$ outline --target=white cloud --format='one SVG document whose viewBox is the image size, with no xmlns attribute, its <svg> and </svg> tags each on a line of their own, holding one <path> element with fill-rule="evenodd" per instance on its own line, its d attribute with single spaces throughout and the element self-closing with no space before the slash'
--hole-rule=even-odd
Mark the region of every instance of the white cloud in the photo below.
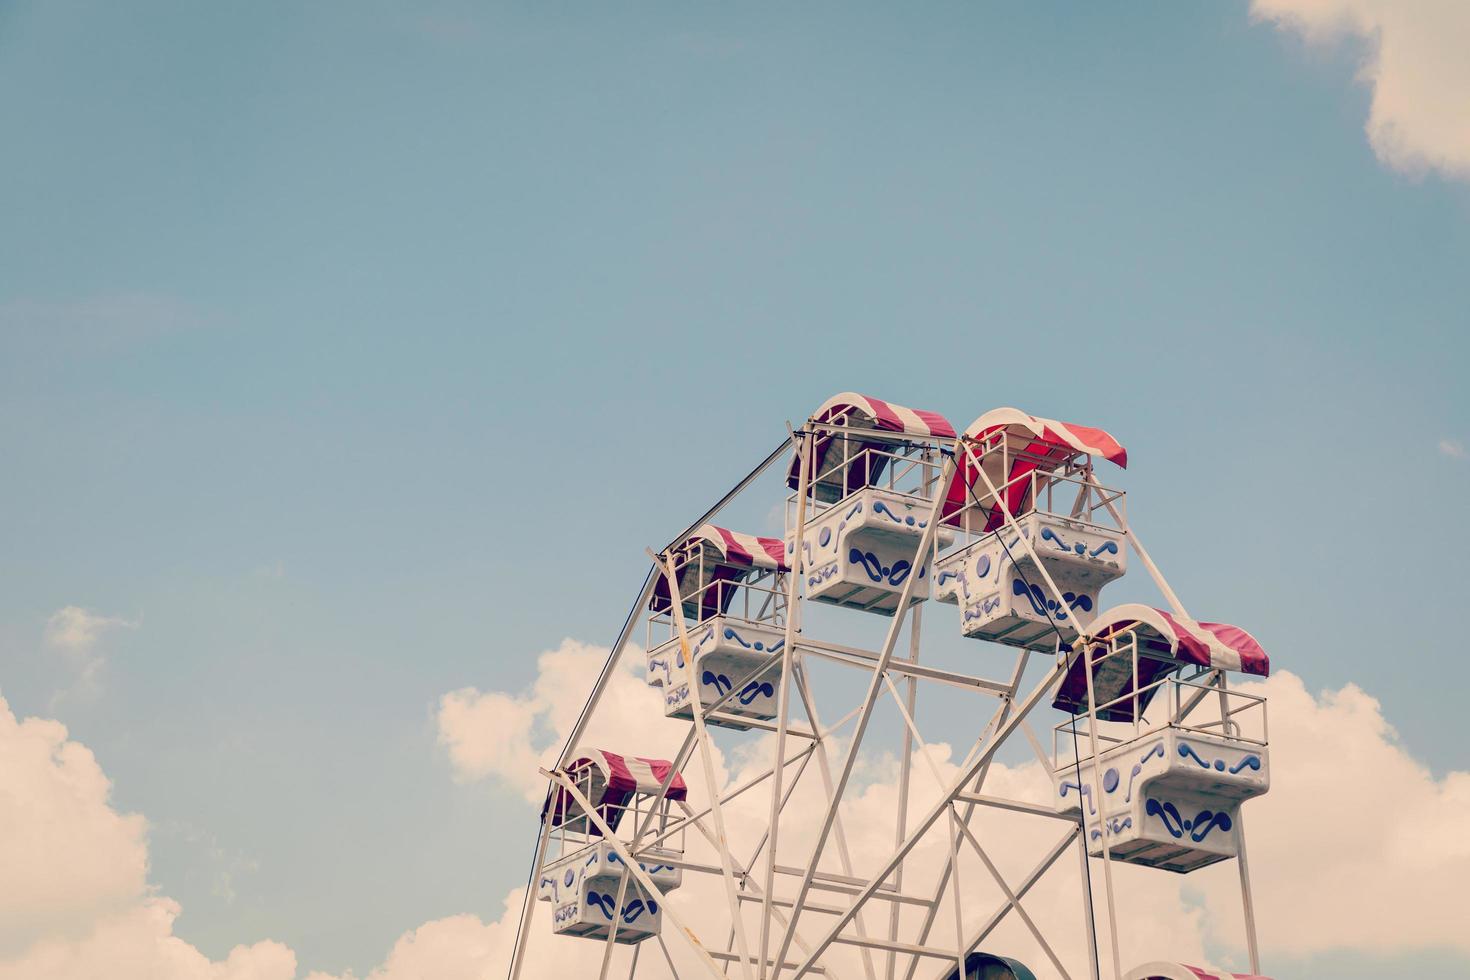
<svg viewBox="0 0 1470 980">
<path fill-rule="evenodd" d="M 5 774 L 0 796 L 0 876 L 7 884 L 0 891 L 0 952 L 22 949 L 46 935 L 57 934 L 77 935 L 91 920 L 134 903 L 145 892 L 147 856 L 143 818 L 115 813 L 108 804 L 110 785 L 89 749 L 67 739 L 66 729 L 59 722 L 32 718 L 19 722 L 0 699 L 0 771 Z"/>
<path fill-rule="evenodd" d="M 1470 840 L 1465 833 L 1465 815 L 1470 812 L 1470 772 L 1453 771 L 1438 779 L 1402 747 L 1375 700 L 1353 684 L 1314 698 L 1295 675 L 1284 673 L 1254 687 L 1269 697 L 1273 776 L 1271 792 L 1248 806 L 1250 858 L 1263 944 L 1285 953 L 1306 954 L 1336 949 L 1388 953 L 1440 946 L 1470 956 L 1470 936 L 1464 928 L 1463 882 L 1470 873 Z M 1211 906 L 1223 915 L 1224 898 Z"/>
<path fill-rule="evenodd" d="M 1299 34 L 1312 43 L 1325 43 L 1356 36 L 1367 44 L 1367 55 L 1359 73 L 1362 81 L 1373 89 L 1366 133 L 1379 159 L 1395 169 L 1415 175 L 1433 169 L 1451 177 L 1470 178 L 1470 57 L 1465 56 L 1470 40 L 1470 3 L 1453 0 L 1252 0 L 1251 16 Z"/>
<path fill-rule="evenodd" d="M 145 898 L 122 912 L 96 920 L 84 937 L 74 940 L 48 936 L 16 959 L 0 961 L 0 980 L 95 980 L 101 976 L 113 980 L 292 980 L 297 974 L 295 953 L 279 942 L 265 941 L 232 949 L 224 961 L 212 961 L 196 948 L 171 933 L 180 909 L 177 903 L 165 898 Z"/>
<path fill-rule="evenodd" d="M 179 909 L 176 903 L 153 893 L 147 882 L 146 823 L 140 815 L 119 813 L 110 805 L 110 784 L 88 748 L 68 739 L 66 728 L 56 721 L 31 718 L 19 721 L 0 698 L 0 871 L 0 980 L 93 980 L 104 975 L 112 980 L 291 980 L 297 971 L 293 953 L 273 941 L 235 948 L 223 962 L 214 962 L 171 933 Z"/>
<path fill-rule="evenodd" d="M 523 891 L 518 888 L 507 896 L 500 919 L 487 923 L 472 915 L 457 915 L 429 922 L 399 937 L 383 964 L 368 973 L 366 980 L 484 980 L 503 977 L 507 972 Z M 595 974 L 601 950 L 573 950 L 562 950 L 558 960 L 565 970 L 560 976 L 583 976 L 573 968 L 578 966 Z M 340 978 L 318 973 L 309 975 L 305 980 L 353 980 L 350 974 Z M 538 975 L 527 974 L 529 980 Z"/>
<path fill-rule="evenodd" d="M 546 783 L 537 773 L 538 765 L 552 766 L 607 657 L 608 649 L 565 639 L 556 649 L 542 653 L 537 660 L 538 676 L 530 690 L 517 694 L 464 688 L 442 696 L 438 716 L 439 741 L 447 750 L 457 779 L 464 781 L 492 778 L 520 792 L 530 801 L 540 803 Z M 616 672 L 583 743 L 611 748 L 614 744 L 629 754 L 654 755 L 682 736 L 683 726 L 662 718 L 660 697 L 631 667 L 641 656 L 635 647 L 624 659 L 624 666 Z"/>
<path fill-rule="evenodd" d="M 81 654 L 91 653 L 103 633 L 118 628 L 136 628 L 138 623 L 121 618 L 102 615 L 74 605 L 68 605 L 58 610 L 49 617 L 45 627 L 44 636 L 47 643 L 56 649 Z"/>
<path fill-rule="evenodd" d="M 1377 702 L 1354 686 L 1314 696 L 1295 675 L 1286 673 L 1246 688 L 1270 697 L 1274 789 L 1246 809 L 1262 945 L 1269 958 L 1357 952 L 1388 956 L 1435 948 L 1470 956 L 1470 939 L 1459 920 L 1459 884 L 1470 871 L 1470 846 L 1463 834 L 1463 814 L 1470 811 L 1470 772 L 1431 773 L 1399 745 Z M 141 816 L 117 813 L 109 800 L 110 786 L 92 754 L 55 721 L 16 718 L 0 699 L 0 881 L 0 979 L 296 980 L 295 953 L 270 940 L 240 946 L 214 961 L 172 933 L 180 907 L 148 886 L 146 826 Z M 513 770 L 556 751 L 607 651 L 569 641 L 538 659 L 539 676 L 525 693 L 459 692 L 440 715 L 441 730 L 460 778 L 499 779 L 539 803 L 540 783 Z M 1123 958 L 1130 963 L 1165 956 L 1197 961 L 1219 950 L 1241 965 L 1239 910 L 1232 864 L 1223 864 L 1185 877 L 1115 865 L 1117 891 L 1130 912 L 1122 924 Z M 364 980 L 468 980 L 501 975 L 507 965 L 522 897 L 516 888 L 493 922 L 462 914 L 428 922 L 404 934 Z M 660 718 L 657 694 L 630 671 L 618 671 L 597 738 L 610 747 L 667 756 L 683 729 Z M 880 755 L 865 761 L 863 783 L 844 809 L 856 873 L 868 872 L 891 850 L 896 765 Z M 1077 976 L 1085 974 L 1076 862 L 1069 854 L 1025 902 L 1036 919 L 1057 924 L 1058 952 Z M 1015 881 L 1059 830 L 1050 823 L 987 811 L 976 830 L 1009 880 Z M 551 937 L 544 906 L 538 906 L 525 980 L 594 975 L 602 951 L 598 943 Z M 700 933 L 722 943 L 723 894 L 717 878 L 691 874 L 670 901 Z M 793 797 L 783 829 L 782 860 L 796 862 L 812 842 L 823 796 L 812 768 Z M 764 822 L 767 797 L 757 789 L 729 805 L 727 829 L 737 854 L 748 855 Z M 1035 763 L 992 767 L 988 790 L 1041 800 L 1048 780 Z M 968 856 L 962 862 L 967 921 L 978 921 L 1000 897 L 981 866 Z M 1050 972 L 1019 922 L 1009 920 L 986 947 L 1017 954 L 1045 976 Z M 922 889 L 947 852 L 937 835 L 919 846 L 908 887 Z M 769 740 L 754 733 L 731 767 L 730 781 L 747 777 L 768 758 Z M 535 826 L 535 805 L 505 815 L 498 832 L 523 842 Z M 910 806 L 916 815 L 933 802 L 933 783 L 919 765 Z M 934 744 L 930 755 L 945 779 L 956 772 L 950 746 Z M 677 937 L 668 942 L 683 975 L 697 975 Z M 705 796 L 698 764 L 687 770 L 693 806 Z M 709 846 L 691 835 L 685 849 L 694 860 L 713 860 Z M 833 965 L 857 966 L 851 948 L 833 952 Z M 649 946 L 641 965 L 659 976 L 657 948 Z M 947 942 L 952 928 L 947 909 L 934 939 Z M 304 980 L 357 980 L 317 972 Z M 485 717 L 510 705 L 509 722 Z M 716 776 L 725 783 L 725 761 L 716 758 Z"/>
<path fill-rule="evenodd" d="M 1438 441 L 1438 450 L 1440 454 L 1446 457 L 1456 459 L 1463 459 L 1467 457 L 1467 451 L 1465 446 L 1460 440 L 1449 438 L 1444 438 Z"/>
<path fill-rule="evenodd" d="M 1285 672 L 1263 683 L 1242 686 L 1270 697 L 1274 788 L 1246 808 L 1261 943 L 1269 955 L 1300 957 L 1348 951 L 1387 955 L 1446 948 L 1470 958 L 1470 937 L 1456 920 L 1459 881 L 1470 872 L 1470 846 L 1458 829 L 1470 807 L 1470 772 L 1452 772 L 1438 779 L 1399 745 L 1377 702 L 1353 685 L 1314 697 L 1296 676 Z M 1115 864 L 1115 885 L 1127 915 L 1120 927 L 1125 962 L 1167 957 L 1203 961 L 1207 950 L 1226 951 L 1238 967 L 1245 966 L 1235 865 L 1229 862 L 1185 877 Z M 859 875 L 890 851 L 897 771 L 891 759 L 868 759 L 863 788 L 843 807 Z M 1025 902 L 1034 918 L 1059 923 L 1059 956 L 1078 974 L 1085 973 L 1085 948 L 1078 927 L 1078 868 L 1070 857 L 1060 862 Z M 1019 878 L 1055 835 L 1055 828 L 1003 813 L 985 813 L 979 820 L 979 839 L 994 842 L 992 855 L 1011 882 Z M 519 750 L 500 752 L 480 737 L 519 746 L 528 740 L 501 725 L 479 728 L 450 722 L 461 758 L 483 760 L 473 772 L 525 788 L 521 778 L 508 770 Z M 798 863 L 812 841 L 822 802 L 818 783 L 807 778 L 786 811 L 794 817 L 783 825 L 783 862 Z M 714 934 L 724 901 L 717 879 L 689 875 L 669 901 L 703 933 Z M 736 854 L 748 854 L 765 819 L 766 796 L 757 790 L 726 807 L 727 826 Z M 597 944 L 552 938 L 544 915 L 537 915 L 529 978 L 555 976 L 563 958 Z M 1047 776 L 1036 764 L 993 767 L 987 785 L 997 792 L 1041 800 L 1047 794 Z M 973 855 L 962 860 L 967 920 L 979 920 L 1001 897 Z M 1008 921 L 987 946 L 1020 953 L 1034 968 L 1047 966 L 1020 922 Z M 946 855 L 938 835 L 916 849 L 916 878 L 933 877 Z M 732 781 L 744 780 L 769 756 L 769 742 L 752 734 L 751 749 L 740 753 Z M 916 766 L 912 812 L 917 816 L 935 798 L 926 767 Z M 513 917 L 492 925 L 456 925 L 482 940 L 493 933 L 507 943 L 513 934 Z M 543 658 L 537 692 L 561 675 L 564 646 Z M 605 650 L 576 647 L 584 689 Z M 956 773 L 948 745 L 930 746 L 945 779 Z M 498 697 L 527 707 L 539 696 L 517 696 L 475 694 L 488 712 Z M 692 836 L 686 844 L 691 859 L 712 861 L 712 850 Z M 650 722 L 621 715 L 618 724 L 647 739 Z M 850 949 L 834 952 L 834 965 L 857 965 Z M 946 938 L 953 918 L 946 908 L 939 917 Z M 691 797 L 702 797 L 700 779 L 691 777 Z M 637 751 L 668 755 L 666 743 Z M 658 710 L 635 696 L 638 712 Z M 529 710 L 539 720 L 548 716 L 545 708 Z M 527 797 L 539 800 L 539 780 Z M 615 704 L 634 693 L 627 687 Z"/>
</svg>

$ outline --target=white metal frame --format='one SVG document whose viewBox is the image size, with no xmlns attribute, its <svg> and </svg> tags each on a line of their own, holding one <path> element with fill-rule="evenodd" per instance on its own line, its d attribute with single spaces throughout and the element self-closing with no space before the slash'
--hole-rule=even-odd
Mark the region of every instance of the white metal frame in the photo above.
<svg viewBox="0 0 1470 980">
<path fill-rule="evenodd" d="M 1050 940 L 1022 902 L 1068 849 L 1076 846 L 1084 875 L 1081 902 L 1093 980 L 1104 975 L 1096 954 L 1097 904 L 1108 926 L 1113 980 L 1123 978 L 1111 858 L 1089 859 L 1082 818 L 985 792 L 986 775 L 998 751 L 1020 735 L 1049 770 L 1057 767 L 1057 735 L 1087 739 L 1090 757 L 1100 756 L 1100 731 L 1092 682 L 1091 638 L 1084 633 L 1059 651 L 1039 682 L 1022 691 L 1032 651 L 1017 649 L 1008 677 L 997 680 L 922 664 L 922 606 L 908 603 L 919 576 L 910 575 L 876 651 L 824 642 L 802 633 L 803 590 L 800 563 L 804 530 L 816 512 L 838 504 L 817 498 L 810 449 L 815 439 L 853 440 L 883 459 L 883 481 L 896 491 L 905 484 L 931 508 L 915 549 L 914 566 L 939 558 L 946 490 L 960 465 L 979 480 L 961 513 L 946 518 L 967 546 L 978 532 L 971 515 L 1000 501 L 1004 530 L 1018 533 L 1020 524 L 980 462 L 985 453 L 1002 452 L 1005 474 L 1014 449 L 1005 438 L 926 440 L 858 430 L 840 421 L 804 424 L 691 529 L 710 519 L 776 461 L 795 452 L 797 488 L 787 502 L 794 570 L 780 581 L 785 594 L 771 595 L 760 616 L 785 629 L 780 656 L 751 676 L 780 665 L 777 718 L 771 725 L 740 719 L 757 733 L 774 732 L 771 764 L 740 784 L 721 789 L 712 782 L 710 727 L 733 690 L 708 707 L 695 698 L 689 727 L 673 762 L 681 769 L 698 751 L 704 775 L 705 804 L 680 804 L 681 816 L 654 825 L 652 809 L 633 822 L 630 839 L 618 839 L 595 813 L 588 814 L 616 847 L 639 886 L 663 900 L 655 884 L 637 869 L 637 854 L 690 830 L 710 845 L 719 863 L 679 860 L 685 872 L 721 878 L 728 915 L 724 949 L 693 932 L 668 904 L 665 912 L 705 973 L 754 980 L 838 974 L 824 957 L 835 944 L 858 948 L 865 980 L 912 980 L 926 962 L 938 978 L 964 975 L 964 959 L 1013 911 L 1059 976 L 1068 975 Z M 843 821 L 843 804 L 873 716 L 885 693 L 903 720 L 894 847 L 870 877 L 855 876 Z M 1126 520 L 1123 495 L 1097 482 L 1088 456 L 1077 454 L 1030 473 L 1032 509 L 1051 507 L 1059 486 L 1077 491 L 1065 516 L 1122 531 L 1129 547 L 1179 617 L 1189 616 Z M 932 763 L 920 725 L 920 686 L 942 684 L 996 700 L 988 722 L 949 781 Z M 585 798 L 563 769 L 605 693 L 607 679 L 627 650 L 633 622 L 648 605 L 657 575 L 669 585 L 668 623 L 690 662 L 688 629 L 677 581 L 678 548 L 650 554 L 654 568 L 556 767 L 543 774 L 585 805 Z M 1001 876 L 973 820 L 986 807 L 1062 823 L 1064 833 L 1015 881 Z M 784 810 L 800 782 L 814 768 L 826 802 L 814 847 L 799 865 L 778 858 Z M 1030 728 L 1027 718 L 1054 693 L 1074 659 L 1087 656 L 1088 707 L 1054 732 L 1050 758 Z M 821 724 L 807 662 L 843 665 L 867 675 L 866 691 L 845 716 L 829 727 Z M 723 810 L 731 801 L 764 785 L 769 796 L 767 824 L 753 853 L 743 859 L 728 846 Z M 965 893 L 960 877 L 961 854 L 973 854 L 1005 897 L 976 930 L 963 931 Z M 1222 728 L 1230 725 L 1226 681 L 1221 671 L 1205 671 L 1186 681 L 1165 678 L 1175 697 L 1167 723 L 1181 721 L 1209 692 L 1221 694 Z M 937 884 L 914 893 L 904 867 L 919 843 L 935 832 L 944 834 L 948 855 Z M 940 790 L 940 799 L 915 821 L 907 819 L 916 757 Z M 1260 970 L 1242 824 L 1238 864 L 1251 970 Z M 529 945 L 552 941 L 531 928 L 535 902 L 526 901 L 508 980 L 519 980 Z M 629 946 L 627 976 L 676 969 L 663 935 L 658 937 L 662 957 L 639 957 L 640 945 Z M 1062 594 L 1028 537 L 1017 534 L 1013 548 L 1028 555 L 1048 594 L 1061 604 Z M 947 900 L 955 916 L 957 943 L 933 942 L 933 926 Z M 822 476 L 841 468 L 845 480 L 856 451 L 845 444 Z M 612 935 L 608 937 L 600 975 L 606 979 L 615 959 Z M 549 834 L 543 825 L 533 868 L 547 860 Z M 1102 867 L 1103 899 L 1093 896 L 1090 868 Z M 923 912 L 917 929 L 899 913 L 905 906 Z M 831 750 L 836 737 L 845 744 L 839 759 Z M 907 655 L 897 654 L 907 624 Z M 805 724 L 794 718 L 793 703 L 800 705 Z M 759 914 L 753 931 L 746 908 Z M 668 784 L 650 802 L 656 810 Z M 875 929 L 864 912 L 882 920 Z"/>
</svg>

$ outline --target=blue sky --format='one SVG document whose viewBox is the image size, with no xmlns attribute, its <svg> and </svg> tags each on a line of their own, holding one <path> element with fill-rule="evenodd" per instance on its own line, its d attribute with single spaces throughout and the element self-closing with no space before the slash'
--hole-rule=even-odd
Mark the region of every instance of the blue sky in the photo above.
<svg viewBox="0 0 1470 980">
<path fill-rule="evenodd" d="M 960 424 L 998 404 L 1108 427 L 1133 449 L 1126 478 L 1134 524 L 1197 614 L 1246 623 L 1313 690 L 1356 682 L 1377 698 L 1410 751 L 1440 773 L 1470 766 L 1459 710 L 1470 669 L 1453 645 L 1470 570 L 1467 348 L 1470 188 L 1449 176 L 1386 167 L 1365 137 L 1360 42 L 1310 47 L 1232 4 L 1142 4 L 1129 15 L 1082 6 L 683 5 L 251 4 L 11 2 L 0 11 L 0 447 L 6 461 L 0 689 L 17 714 L 55 716 L 98 755 L 119 806 L 151 821 L 151 881 L 185 908 L 176 932 L 213 956 L 259 935 L 287 941 L 307 968 L 366 970 L 406 928 L 459 911 L 491 916 L 521 875 L 533 818 L 510 790 L 455 784 L 435 740 L 437 698 L 466 684 L 515 691 L 534 680 L 536 654 L 567 637 L 609 643 L 644 572 L 643 547 L 665 543 L 831 392 L 850 389 L 941 411 Z M 69 605 L 117 618 L 80 665 L 45 642 L 47 619 Z"/>
</svg>

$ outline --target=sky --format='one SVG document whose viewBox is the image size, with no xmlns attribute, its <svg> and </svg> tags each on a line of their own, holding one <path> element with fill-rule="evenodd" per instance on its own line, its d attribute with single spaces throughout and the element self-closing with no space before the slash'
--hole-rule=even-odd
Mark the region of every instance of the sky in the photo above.
<svg viewBox="0 0 1470 980">
<path fill-rule="evenodd" d="M 446 747 L 444 696 L 464 689 L 533 698 L 545 650 L 611 643 L 646 570 L 644 547 L 665 545 L 834 391 L 853 390 L 942 412 L 959 425 L 1001 404 L 1108 428 L 1130 447 L 1129 517 L 1193 612 L 1247 625 L 1308 693 L 1302 718 L 1368 697 L 1370 726 L 1422 779 L 1426 800 L 1464 791 L 1470 748 L 1458 715 L 1470 668 L 1455 648 L 1470 578 L 1470 402 L 1462 382 L 1470 346 L 1470 73 L 1461 57 L 1470 21 L 1457 3 L 1291 0 L 1189 5 L 633 5 L 332 2 L 225 5 L 0 0 L 0 450 L 7 462 L 0 581 L 0 690 L 38 780 L 77 788 L 78 838 L 47 837 L 58 869 L 93 845 L 125 875 L 57 892 L 54 918 L 0 936 L 0 977 L 101 934 L 171 937 L 183 961 L 228 964 L 237 945 L 282 976 L 381 972 L 394 943 L 426 923 L 498 923 L 535 835 L 535 813 L 516 779 L 460 766 Z M 1362 958 L 1350 938 L 1327 935 L 1289 960 L 1301 978 L 1337 975 Z M 1430 935 L 1408 952 L 1422 974 L 1465 975 L 1470 949 Z M 773 531 L 759 505 L 743 515 L 749 531 Z M 528 712 L 538 747 L 558 723 Z M 38 812 L 13 788 L 10 820 Z"/>
</svg>

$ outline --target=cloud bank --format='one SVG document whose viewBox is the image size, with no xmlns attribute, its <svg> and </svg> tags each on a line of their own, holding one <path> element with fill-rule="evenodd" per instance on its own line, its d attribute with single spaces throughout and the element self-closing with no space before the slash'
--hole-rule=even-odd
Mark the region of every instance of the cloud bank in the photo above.
<svg viewBox="0 0 1470 980">
<path fill-rule="evenodd" d="M 111 786 L 89 749 L 69 739 L 65 727 L 56 721 L 31 718 L 18 721 L 4 700 L 0 703 L 0 849 L 0 980 L 92 980 L 103 976 L 119 980 L 291 980 L 296 974 L 296 956 L 283 945 L 269 941 L 235 947 L 224 961 L 214 962 L 171 933 L 180 908 L 173 900 L 156 895 L 147 883 L 146 823 L 140 815 L 117 813 L 110 801 Z"/>
<path fill-rule="evenodd" d="M 1463 814 L 1470 811 L 1470 772 L 1434 775 L 1401 747 L 1375 699 L 1354 686 L 1315 695 L 1289 672 L 1248 688 L 1270 697 L 1274 784 L 1271 793 L 1246 805 L 1262 944 L 1268 958 L 1350 952 L 1393 956 L 1431 949 L 1452 951 L 1470 963 L 1470 939 L 1458 918 L 1458 884 L 1470 871 L 1470 845 L 1463 836 Z M 381 964 L 363 977 L 317 973 L 302 978 L 292 949 L 263 937 L 214 961 L 172 932 L 181 908 L 147 884 L 147 824 L 141 815 L 119 813 L 110 800 L 110 784 L 91 753 L 54 720 L 18 719 L 0 699 L 0 881 L 0 980 L 115 978 L 119 980 L 474 980 L 504 973 L 522 900 L 519 888 L 505 895 L 501 915 L 491 922 L 463 914 L 427 922 L 399 937 Z M 443 698 L 438 719 L 441 741 L 460 779 L 493 781 L 528 801 L 524 809 L 506 814 L 505 827 L 533 831 L 541 784 L 522 770 L 554 755 L 607 651 L 568 640 L 540 657 L 538 678 L 523 692 L 460 690 Z M 1208 951 L 1240 964 L 1240 915 L 1230 863 L 1183 877 L 1118 865 L 1117 889 L 1132 913 L 1121 932 L 1125 962 L 1165 956 L 1202 959 Z M 890 757 L 865 760 L 863 786 L 845 809 L 854 869 L 859 875 L 890 851 L 897 768 Z M 657 694 L 629 671 L 618 671 L 598 740 L 637 752 L 667 752 L 682 730 L 659 716 Z M 1033 917 L 1062 926 L 1060 955 L 1070 970 L 1085 974 L 1075 860 L 1068 857 L 1024 901 Z M 1012 882 L 1056 835 L 1056 828 L 1003 813 L 985 813 L 976 832 Z M 593 942 L 551 937 L 543 906 L 538 910 L 526 980 L 595 974 L 602 948 Z M 723 898 L 717 879 L 691 875 L 671 899 L 695 927 L 718 944 Z M 819 780 L 808 778 L 801 784 L 784 828 L 783 860 L 809 848 L 822 800 Z M 973 855 L 961 863 L 967 925 L 984 917 L 1001 896 Z M 735 852 L 749 854 L 767 802 L 756 790 L 727 808 Z M 990 785 L 998 792 L 1040 798 L 1047 792 L 1046 775 L 1036 764 L 993 768 Z M 714 760 L 719 784 L 744 778 L 768 757 L 767 740 L 752 736 L 750 749 Z M 986 946 L 1017 953 L 1044 976 L 1051 971 L 1018 921 L 1009 921 Z M 919 847 L 913 888 L 937 872 L 947 852 L 938 836 Z M 915 769 L 913 812 L 927 808 L 935 794 L 926 764 Z M 929 754 L 942 779 L 956 772 L 950 746 L 936 743 Z M 693 806 L 705 796 L 698 764 L 687 770 Z M 649 945 L 639 967 L 659 976 L 662 957 Z M 680 941 L 667 939 L 682 975 L 693 975 Z M 714 853 L 691 834 L 685 849 L 696 860 Z M 946 909 L 934 939 L 948 942 L 953 927 Z M 853 952 L 835 952 L 832 964 L 858 966 Z"/>
<path fill-rule="evenodd" d="M 1432 949 L 1456 951 L 1470 963 L 1470 938 L 1456 918 L 1458 881 L 1470 871 L 1470 844 L 1454 829 L 1470 809 L 1470 773 L 1457 771 L 1438 778 L 1401 747 L 1378 702 L 1355 685 L 1314 695 L 1295 674 L 1285 673 L 1240 689 L 1269 697 L 1274 789 L 1246 806 L 1258 926 L 1266 955 L 1302 957 L 1351 951 L 1391 956 Z M 1209 950 L 1245 966 L 1235 864 L 1225 863 L 1185 877 L 1115 864 L 1120 904 L 1132 911 L 1119 939 L 1125 963 L 1164 957 L 1203 960 Z M 607 651 L 568 642 L 542 656 L 540 677 L 529 694 L 461 692 L 446 698 L 439 718 L 441 739 L 455 757 L 460 779 L 487 778 L 524 792 L 524 776 L 507 770 L 519 753 L 513 749 L 497 757 L 491 738 L 506 738 L 500 722 L 476 727 L 468 721 L 509 700 L 529 710 L 528 730 L 541 731 L 558 748 L 582 701 L 566 688 L 585 689 Z M 897 770 L 892 758 L 867 760 L 865 789 L 844 806 L 857 873 L 891 851 Z M 602 744 L 639 753 L 672 751 L 655 693 L 626 670 L 616 677 L 607 703 L 617 709 Z M 1057 923 L 1074 944 L 1057 950 L 1071 972 L 1086 974 L 1086 951 L 1077 927 L 1079 872 L 1070 857 L 1060 862 L 1024 903 L 1037 921 Z M 979 833 L 1009 881 L 1018 879 L 1055 835 L 1050 827 L 1002 813 L 984 813 Z M 783 825 L 783 862 L 797 863 L 810 846 L 824 799 L 809 778 L 787 811 L 798 818 Z M 1049 779 L 1037 764 L 1008 767 L 996 764 L 986 785 L 1012 796 L 1047 799 Z M 766 796 L 757 790 L 726 809 L 736 855 L 748 852 L 765 818 Z M 967 924 L 981 919 L 1002 896 L 972 854 L 962 864 Z M 700 908 L 724 907 L 717 881 L 686 875 L 686 884 L 669 899 L 698 925 Z M 771 756 L 768 738 L 752 738 L 749 749 L 729 759 L 731 783 L 750 777 Z M 1033 968 L 1046 962 L 1019 923 L 1011 920 L 988 945 L 995 949 L 1030 950 L 1023 957 Z M 544 916 L 535 921 L 534 962 L 594 944 L 551 938 Z M 938 836 L 918 848 L 920 877 L 936 877 L 946 855 Z M 923 812 L 935 799 L 934 783 L 916 762 L 912 814 Z M 950 746 L 935 744 L 930 754 L 945 781 L 957 773 Z M 697 762 L 686 773 L 695 807 L 704 796 Z M 712 861 L 714 853 L 690 835 L 689 856 Z M 545 694 L 562 691 L 561 709 Z M 1171 936 L 1169 948 L 1159 949 L 1160 936 Z M 861 974 L 857 961 L 848 955 L 851 972 Z M 938 922 L 953 921 L 947 906 Z"/>
</svg>

